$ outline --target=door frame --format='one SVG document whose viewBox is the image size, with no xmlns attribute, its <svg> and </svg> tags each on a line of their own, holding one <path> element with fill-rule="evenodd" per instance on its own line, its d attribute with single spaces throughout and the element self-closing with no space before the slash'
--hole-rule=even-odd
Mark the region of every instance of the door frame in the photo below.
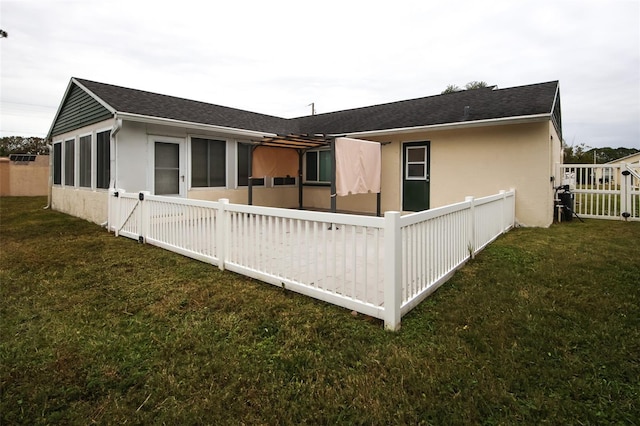
<svg viewBox="0 0 640 426">
<path fill-rule="evenodd" d="M 430 185 L 431 178 L 430 173 L 430 164 L 431 154 L 430 149 L 431 141 L 427 140 L 423 140 L 419 141 L 407 141 L 401 143 L 401 162 L 400 167 L 401 171 L 400 188 L 400 206 L 402 211 L 415 211 L 413 210 L 405 210 L 405 181 L 420 180 L 422 179 L 407 179 L 407 149 L 414 147 L 425 147 L 425 178 L 422 180 L 426 181 L 427 189 L 427 205 L 424 210 L 431 208 L 430 203 L 431 196 Z"/>
<path fill-rule="evenodd" d="M 185 138 L 180 138 L 157 135 L 148 135 L 148 162 L 147 185 L 147 190 L 155 195 L 155 142 L 176 144 L 179 145 L 179 194 L 176 195 L 184 198 L 187 194 L 186 187 L 187 189 L 186 156 L 186 142 Z"/>
</svg>

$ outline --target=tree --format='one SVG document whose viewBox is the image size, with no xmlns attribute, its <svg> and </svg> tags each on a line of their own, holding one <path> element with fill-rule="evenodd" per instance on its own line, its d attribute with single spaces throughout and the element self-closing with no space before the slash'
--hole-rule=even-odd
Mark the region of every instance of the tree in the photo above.
<svg viewBox="0 0 640 426">
<path fill-rule="evenodd" d="M 488 85 L 486 82 L 482 81 L 471 81 L 465 85 L 465 89 L 467 90 L 471 90 L 488 87 Z"/>
<path fill-rule="evenodd" d="M 446 94 L 458 92 L 465 90 L 471 90 L 488 87 L 487 83 L 483 81 L 471 81 L 465 85 L 465 89 L 461 89 L 458 85 L 452 84 L 448 85 L 446 89 L 440 93 L 442 94 Z"/>
<path fill-rule="evenodd" d="M 594 148 L 588 147 L 583 143 L 576 146 L 564 144 L 563 147 L 564 158 L 563 162 L 566 164 L 602 164 L 622 158 L 635 153 L 640 152 L 640 150 L 633 148 L 626 148 L 622 147 L 616 148 L 605 147 L 601 148 Z"/>
<path fill-rule="evenodd" d="M 447 87 L 443 92 L 442 90 L 441 94 L 446 94 L 458 92 L 462 90 L 461 88 L 460 88 L 456 85 L 451 84 L 447 86 Z"/>
<path fill-rule="evenodd" d="M 13 154 L 49 154 L 49 151 L 46 142 L 43 138 L 35 137 L 9 136 L 0 138 L 0 156 L 4 157 Z"/>
</svg>

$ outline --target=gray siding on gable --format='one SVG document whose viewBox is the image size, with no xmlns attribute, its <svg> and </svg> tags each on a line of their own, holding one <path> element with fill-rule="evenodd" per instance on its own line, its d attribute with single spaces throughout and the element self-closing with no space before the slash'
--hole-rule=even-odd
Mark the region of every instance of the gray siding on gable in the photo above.
<svg viewBox="0 0 640 426">
<path fill-rule="evenodd" d="M 82 89 L 74 84 L 70 89 L 52 129 L 51 135 L 54 136 L 64 133 L 89 125 L 94 124 L 112 117 L 112 113 Z"/>
</svg>

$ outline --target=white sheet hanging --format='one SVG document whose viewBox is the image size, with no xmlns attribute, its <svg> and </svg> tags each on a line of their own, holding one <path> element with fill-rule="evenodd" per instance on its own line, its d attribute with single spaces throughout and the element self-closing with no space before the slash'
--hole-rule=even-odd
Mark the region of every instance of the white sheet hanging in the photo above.
<svg viewBox="0 0 640 426">
<path fill-rule="evenodd" d="M 381 171 L 381 147 L 380 143 L 349 138 L 336 138 L 335 143 L 336 167 L 336 193 L 340 196 L 345 196 L 349 194 L 376 193 L 380 193 Z"/>
</svg>

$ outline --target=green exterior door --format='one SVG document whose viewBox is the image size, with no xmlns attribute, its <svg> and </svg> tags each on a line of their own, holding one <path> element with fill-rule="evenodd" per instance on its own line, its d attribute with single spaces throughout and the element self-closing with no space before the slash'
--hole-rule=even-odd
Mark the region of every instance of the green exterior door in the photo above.
<svg viewBox="0 0 640 426">
<path fill-rule="evenodd" d="M 413 142 L 403 144 L 403 170 L 402 193 L 402 211 L 420 211 L 429 209 L 429 203 L 430 193 L 429 189 L 430 173 L 429 161 L 430 153 L 430 142 L 427 141 L 423 142 Z"/>
</svg>

